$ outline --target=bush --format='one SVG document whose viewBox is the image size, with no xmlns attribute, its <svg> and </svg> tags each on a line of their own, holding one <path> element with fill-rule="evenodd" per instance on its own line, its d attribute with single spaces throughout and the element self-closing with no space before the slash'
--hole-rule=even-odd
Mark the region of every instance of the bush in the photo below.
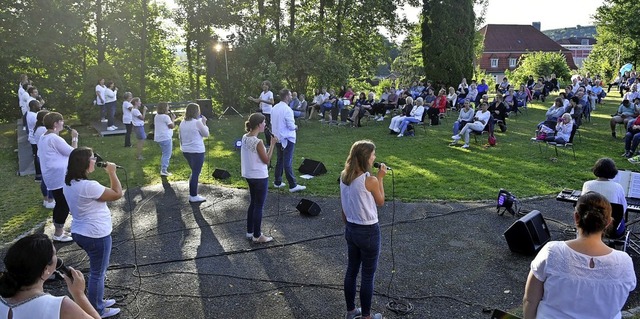
<svg viewBox="0 0 640 319">
<path fill-rule="evenodd" d="M 105 83 L 111 81 L 115 82 L 118 89 L 117 96 L 119 100 L 127 89 L 127 85 L 126 84 L 113 66 L 108 63 L 104 62 L 102 63 L 88 68 L 87 75 L 83 84 L 83 90 L 77 111 L 78 116 L 83 124 L 90 124 L 92 121 L 99 120 L 100 114 L 100 110 L 94 103 L 96 98 L 95 89 L 99 79 L 105 79 Z M 122 113 L 120 109 L 116 106 L 116 114 Z"/>
<path fill-rule="evenodd" d="M 505 71 L 505 75 L 509 78 L 510 82 L 516 85 L 526 83 L 529 75 L 533 75 L 536 79 L 540 77 L 548 77 L 552 74 L 556 75 L 558 81 L 569 81 L 571 76 L 570 70 L 566 62 L 566 58 L 562 53 L 548 52 L 535 52 L 522 55 L 518 66 L 513 72 Z"/>
</svg>

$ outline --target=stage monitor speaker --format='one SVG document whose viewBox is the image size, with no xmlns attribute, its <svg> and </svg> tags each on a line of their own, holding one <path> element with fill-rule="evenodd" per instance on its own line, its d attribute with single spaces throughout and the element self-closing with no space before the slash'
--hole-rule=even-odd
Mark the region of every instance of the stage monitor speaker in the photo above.
<svg viewBox="0 0 640 319">
<path fill-rule="evenodd" d="M 310 200 L 305 199 L 301 199 L 299 203 L 297 204 L 296 208 L 302 215 L 315 216 L 320 215 L 318 214 L 322 211 L 321 210 L 320 206 L 316 203 Z"/>
<path fill-rule="evenodd" d="M 541 213 L 537 210 L 533 210 L 515 222 L 504 232 L 504 236 L 508 244 L 510 251 L 528 255 L 532 255 L 538 252 L 540 248 L 550 240 L 550 233 L 546 223 Z"/>
<path fill-rule="evenodd" d="M 212 105 L 212 100 L 210 99 L 197 99 L 196 102 L 200 107 L 201 114 L 205 116 L 208 120 L 214 118 L 213 110 Z"/>
<path fill-rule="evenodd" d="M 308 174 L 314 176 L 315 176 L 327 173 L 327 172 L 326 168 L 322 162 L 319 162 L 314 160 L 308 159 L 304 159 L 303 163 L 301 165 L 298 170 L 302 173 L 304 174 Z"/>
<path fill-rule="evenodd" d="M 213 173 L 212 172 L 212 177 L 215 179 L 220 179 L 222 180 L 230 178 L 231 176 L 229 172 L 225 170 L 219 169 L 215 169 Z"/>
</svg>

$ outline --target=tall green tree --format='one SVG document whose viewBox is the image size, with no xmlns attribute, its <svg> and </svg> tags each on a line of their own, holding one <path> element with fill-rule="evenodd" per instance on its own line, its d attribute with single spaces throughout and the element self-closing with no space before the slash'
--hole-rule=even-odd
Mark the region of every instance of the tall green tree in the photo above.
<svg viewBox="0 0 640 319">
<path fill-rule="evenodd" d="M 423 0 L 423 19 L 421 24 L 422 42 L 422 54 L 426 77 L 443 85 L 452 85 L 459 82 L 462 77 L 471 78 L 473 74 L 475 23 L 475 16 L 473 5 L 473 0 Z"/>
</svg>

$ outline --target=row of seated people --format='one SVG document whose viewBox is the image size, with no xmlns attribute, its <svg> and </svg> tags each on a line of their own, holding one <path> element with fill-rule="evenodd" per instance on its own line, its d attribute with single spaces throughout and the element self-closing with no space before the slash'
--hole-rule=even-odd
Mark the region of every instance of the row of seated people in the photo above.
<svg viewBox="0 0 640 319">
<path fill-rule="evenodd" d="M 614 80 L 608 86 L 607 93 L 611 92 L 610 91 L 612 86 L 617 86 L 621 97 L 623 97 L 624 92 L 630 92 L 631 86 L 638 83 L 636 71 L 632 70 L 630 71 L 625 71 L 622 75 L 618 74 Z"/>
<path fill-rule="evenodd" d="M 612 137 L 616 138 L 616 125 L 621 124 L 626 128 L 629 121 L 634 121 L 640 114 L 640 96 L 631 101 L 625 98 L 619 106 L 616 113 L 612 114 L 611 117 L 610 124 Z"/>
</svg>

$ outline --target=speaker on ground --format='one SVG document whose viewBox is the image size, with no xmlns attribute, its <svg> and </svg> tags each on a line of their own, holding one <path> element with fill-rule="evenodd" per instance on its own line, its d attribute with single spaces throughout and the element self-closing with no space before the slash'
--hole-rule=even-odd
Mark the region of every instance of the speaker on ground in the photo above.
<svg viewBox="0 0 640 319">
<path fill-rule="evenodd" d="M 326 168 L 322 162 L 317 161 L 309 159 L 304 159 L 304 160 L 300 167 L 299 166 L 299 171 L 303 174 L 307 174 L 315 176 L 327 173 L 327 172 Z"/>
<path fill-rule="evenodd" d="M 541 213 L 537 210 L 533 210 L 515 222 L 504 232 L 504 236 L 508 244 L 510 251 L 528 255 L 532 255 L 538 252 L 540 248 L 550 240 L 550 233 L 546 223 Z"/>
<path fill-rule="evenodd" d="M 310 200 L 305 199 L 301 199 L 299 203 L 297 204 L 296 208 L 302 215 L 313 216 L 318 216 L 321 211 L 321 210 L 320 206 L 316 203 Z"/>
<path fill-rule="evenodd" d="M 212 172 L 212 177 L 215 179 L 220 179 L 222 180 L 230 178 L 231 176 L 229 172 L 225 170 L 219 169 L 215 169 L 213 173 Z"/>
</svg>

